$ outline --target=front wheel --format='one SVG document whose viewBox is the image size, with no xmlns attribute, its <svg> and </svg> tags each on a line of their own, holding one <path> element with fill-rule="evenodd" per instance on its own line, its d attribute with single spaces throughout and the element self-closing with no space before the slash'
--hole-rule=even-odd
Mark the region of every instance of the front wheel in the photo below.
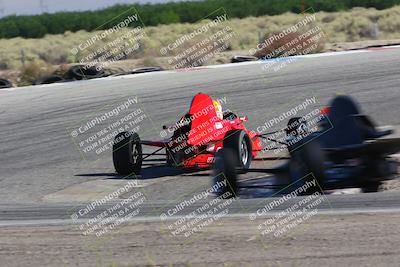
<svg viewBox="0 0 400 267">
<path fill-rule="evenodd" d="M 304 193 L 311 194 L 317 192 L 322 192 L 322 187 L 325 181 L 325 156 L 323 151 L 320 145 L 314 140 L 303 142 L 299 148 L 291 152 L 290 169 L 290 174 L 292 181 L 296 187 L 302 186 L 306 184 L 310 185 Z"/>
<path fill-rule="evenodd" d="M 379 192 L 379 189 L 381 185 L 381 182 L 379 181 L 370 181 L 365 183 L 364 183 L 362 188 L 362 192 L 365 193 L 370 193 Z"/>
<path fill-rule="evenodd" d="M 135 175 L 139 175 L 141 171 L 143 155 L 142 154 L 142 147 L 138 133 L 122 132 L 116 136 L 114 140 L 113 151 L 113 161 L 116 172 L 121 175 L 129 175 L 133 174 Z"/>
<path fill-rule="evenodd" d="M 213 166 L 213 187 L 215 191 L 216 196 L 223 198 L 232 198 L 237 197 L 238 193 L 238 186 L 236 168 L 236 161 L 235 154 L 233 150 L 229 148 L 221 148 L 216 154 L 215 158 L 215 162 Z"/>
</svg>

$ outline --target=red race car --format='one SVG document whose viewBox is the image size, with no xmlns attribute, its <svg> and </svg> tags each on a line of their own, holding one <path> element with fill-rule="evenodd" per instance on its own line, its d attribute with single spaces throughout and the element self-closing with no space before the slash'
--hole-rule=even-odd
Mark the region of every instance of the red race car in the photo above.
<svg viewBox="0 0 400 267">
<path fill-rule="evenodd" d="M 137 133 L 127 132 L 121 132 L 115 138 L 113 148 L 113 161 L 117 173 L 123 175 L 140 174 L 143 161 L 149 161 L 162 160 L 168 166 L 179 167 L 189 169 L 198 169 L 209 168 L 214 162 L 214 156 L 217 151 L 223 147 L 231 148 L 235 155 L 239 168 L 245 170 L 249 168 L 252 160 L 262 150 L 261 135 L 247 129 L 243 123 L 247 121 L 247 117 L 239 117 L 228 110 L 223 112 L 219 101 L 213 100 L 209 95 L 202 93 L 198 93 L 193 99 L 191 103 L 189 112 L 181 118 L 178 122 L 171 126 L 163 126 L 163 132 L 167 137 L 169 132 L 171 136 L 165 140 L 153 141 L 141 140 Z M 150 153 L 144 153 L 143 146 L 149 146 L 157 148 Z M 150 159 L 151 156 L 163 156 L 163 159 Z"/>
</svg>

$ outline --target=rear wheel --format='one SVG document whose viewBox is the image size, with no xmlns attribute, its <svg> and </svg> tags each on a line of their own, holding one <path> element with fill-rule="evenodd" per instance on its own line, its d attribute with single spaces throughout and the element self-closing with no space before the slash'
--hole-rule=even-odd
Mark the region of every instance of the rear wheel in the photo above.
<svg viewBox="0 0 400 267">
<path fill-rule="evenodd" d="M 252 159 L 252 147 L 250 139 L 246 132 L 242 130 L 233 130 L 228 132 L 227 132 L 224 138 L 223 145 L 224 148 L 229 148 L 229 151 L 234 154 L 236 165 L 239 169 L 245 170 L 249 169 Z"/>
<path fill-rule="evenodd" d="M 138 133 L 122 132 L 116 136 L 114 140 L 113 151 L 113 161 L 115 169 L 119 175 L 128 175 L 132 174 L 139 175 L 141 171 L 143 155 L 142 154 L 142 147 Z"/>
</svg>

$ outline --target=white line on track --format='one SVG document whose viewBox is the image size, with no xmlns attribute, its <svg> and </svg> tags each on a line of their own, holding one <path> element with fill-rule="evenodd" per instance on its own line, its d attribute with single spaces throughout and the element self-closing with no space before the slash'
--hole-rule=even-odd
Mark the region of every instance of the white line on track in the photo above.
<svg viewBox="0 0 400 267">
<path fill-rule="evenodd" d="M 83 224 L 89 222 L 90 219 L 81 219 L 74 221 L 71 219 L 40 219 L 36 220 L 6 220 L 0 221 L 0 227 L 25 226 L 37 226 L 54 225 L 52 226 L 61 225 L 78 225 Z M 394 213 L 400 213 L 400 207 L 398 208 L 374 208 L 354 209 L 328 210 L 318 210 L 318 213 L 314 216 L 325 215 L 341 215 L 364 214 L 371 214 Z M 184 215 L 182 216 L 174 216 L 168 217 L 162 221 L 159 216 L 137 217 L 132 218 L 125 221 L 130 223 L 141 222 L 160 222 L 175 221 L 184 218 L 188 219 L 197 218 L 194 216 L 189 217 Z M 233 214 L 227 214 L 220 217 L 224 218 L 246 218 L 250 220 L 250 216 L 254 213 L 237 213 Z M 264 216 L 257 216 L 257 219 L 268 218 L 276 215 L 280 212 L 271 212 Z M 202 218 L 211 218 L 212 216 L 205 215 L 207 216 L 202 216 Z"/>
</svg>

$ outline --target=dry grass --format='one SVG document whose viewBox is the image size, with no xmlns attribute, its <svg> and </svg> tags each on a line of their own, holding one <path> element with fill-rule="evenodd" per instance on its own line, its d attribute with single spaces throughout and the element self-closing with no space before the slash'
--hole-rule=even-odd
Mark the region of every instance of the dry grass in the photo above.
<svg viewBox="0 0 400 267">
<path fill-rule="evenodd" d="M 20 72 L 18 84 L 21 85 L 27 85 L 34 84 L 37 80 L 45 75 L 49 75 L 55 71 L 55 67 L 53 65 L 41 63 L 31 62 L 21 67 Z"/>
<path fill-rule="evenodd" d="M 379 11 L 373 8 L 355 8 L 347 12 L 336 12 L 332 13 L 322 12 L 317 12 L 315 24 L 319 26 L 326 35 L 326 42 L 330 43 L 359 41 L 377 39 L 400 39 L 400 5 L 392 8 Z M 33 63 L 39 66 L 51 64 L 56 65 L 73 63 L 80 59 L 79 53 L 77 57 L 71 53 L 71 49 L 84 42 L 96 33 L 80 31 L 75 33 L 67 32 L 61 35 L 49 35 L 41 39 L 29 39 L 17 38 L 6 40 L 0 40 L 0 69 L 9 69 L 13 70 L 22 68 L 23 53 L 25 64 Z M 283 30 L 299 22 L 305 16 L 289 13 L 276 16 L 251 17 L 243 19 L 233 19 L 213 28 L 206 34 L 212 34 L 222 29 L 228 24 L 237 35 L 228 41 L 228 50 L 248 50 L 255 47 L 264 37 Z M 206 21 L 196 24 L 180 24 L 162 25 L 158 27 L 145 27 L 147 37 L 142 40 L 139 52 L 127 56 L 123 59 L 129 59 L 144 64 L 160 65 L 164 60 L 160 53 L 160 49 L 183 35 L 191 32 Z M 108 42 L 112 41 L 120 35 L 124 34 L 129 30 L 125 29 L 98 42 L 91 48 L 93 51 L 103 46 Z M 195 38 L 185 43 L 185 48 L 195 45 L 199 40 Z M 212 59 L 213 62 L 224 61 Z M 28 71 L 23 68 L 24 73 Z M 171 56 L 171 53 L 164 56 Z"/>
</svg>

